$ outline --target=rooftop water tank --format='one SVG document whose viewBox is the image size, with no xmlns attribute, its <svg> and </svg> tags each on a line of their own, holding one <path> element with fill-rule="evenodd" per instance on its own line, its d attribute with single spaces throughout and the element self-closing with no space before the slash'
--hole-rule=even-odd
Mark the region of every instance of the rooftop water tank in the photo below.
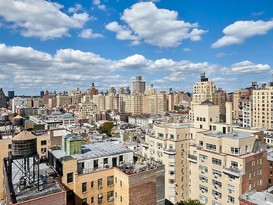
<svg viewBox="0 0 273 205">
<path fill-rule="evenodd" d="M 37 154 L 37 139 L 35 135 L 30 132 L 26 131 L 22 131 L 12 139 L 12 151 L 11 151 L 13 156 L 22 157 L 29 156 Z"/>
</svg>

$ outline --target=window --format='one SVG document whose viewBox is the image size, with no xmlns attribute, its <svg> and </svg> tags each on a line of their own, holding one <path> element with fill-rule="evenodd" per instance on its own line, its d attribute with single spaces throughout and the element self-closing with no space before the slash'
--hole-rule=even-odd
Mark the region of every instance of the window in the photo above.
<svg viewBox="0 0 273 205">
<path fill-rule="evenodd" d="M 120 186 L 122 186 L 122 181 L 120 179 Z"/>
<path fill-rule="evenodd" d="M 236 154 L 236 155 L 240 154 L 240 148 L 232 147 L 231 148 L 231 152 L 232 154 Z"/>
<path fill-rule="evenodd" d="M 207 143 L 206 144 L 206 149 L 216 151 L 216 145 L 211 144 Z"/>
<path fill-rule="evenodd" d="M 46 153 L 47 148 L 46 150 L 46 148 L 41 148 L 41 152 L 44 153 Z"/>
<path fill-rule="evenodd" d="M 228 203 L 230 203 L 234 204 L 235 202 L 235 201 L 234 197 L 230 196 L 228 196 Z"/>
<path fill-rule="evenodd" d="M 200 146 L 203 146 L 203 141 L 200 140 L 199 143 Z"/>
<path fill-rule="evenodd" d="M 47 141 L 46 140 L 42 140 L 41 143 L 41 145 L 46 145 L 47 143 Z"/>
<path fill-rule="evenodd" d="M 113 185 L 114 177 L 115 176 L 111 176 L 107 177 L 107 186 Z"/>
<path fill-rule="evenodd" d="M 231 166 L 235 168 L 238 168 L 238 162 L 232 161 L 231 162 Z"/>
<path fill-rule="evenodd" d="M 91 188 L 94 188 L 94 181 L 91 181 Z"/>
<path fill-rule="evenodd" d="M 82 201 L 82 205 L 87 205 L 87 198 L 84 198 Z"/>
<path fill-rule="evenodd" d="M 120 202 L 122 202 L 122 196 L 120 196 Z"/>
<path fill-rule="evenodd" d="M 107 192 L 107 201 L 113 201 L 114 199 L 114 191 L 111 191 Z"/>
<path fill-rule="evenodd" d="M 94 203 L 94 197 L 91 197 L 91 204 Z"/>
<path fill-rule="evenodd" d="M 102 193 L 101 195 L 100 193 L 98 196 L 98 203 L 102 203 L 103 197 Z"/>
<path fill-rule="evenodd" d="M 212 162 L 213 164 L 221 166 L 221 160 L 216 158 L 212 158 Z"/>
<path fill-rule="evenodd" d="M 104 158 L 103 161 L 103 165 L 108 165 L 108 158 Z"/>
<path fill-rule="evenodd" d="M 83 183 L 82 184 L 82 193 L 86 192 L 87 190 L 87 183 L 85 182 Z"/>
<path fill-rule="evenodd" d="M 12 144 L 8 144 L 8 149 L 12 149 Z"/>
<path fill-rule="evenodd" d="M 98 160 L 94 160 L 94 169 L 97 169 L 98 167 Z"/>
<path fill-rule="evenodd" d="M 73 181 L 73 171 L 72 173 L 68 173 L 67 176 L 67 183 L 72 183 Z"/>
<path fill-rule="evenodd" d="M 123 155 L 120 155 L 119 158 L 119 162 L 122 162 L 123 160 Z"/>
<path fill-rule="evenodd" d="M 99 179 L 98 180 L 98 189 L 102 189 L 102 178 L 101 178 Z"/>
</svg>

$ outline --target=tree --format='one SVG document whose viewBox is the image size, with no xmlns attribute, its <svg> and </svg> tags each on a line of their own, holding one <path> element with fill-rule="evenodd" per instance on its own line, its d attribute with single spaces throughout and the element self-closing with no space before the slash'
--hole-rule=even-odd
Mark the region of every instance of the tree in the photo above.
<svg viewBox="0 0 273 205">
<path fill-rule="evenodd" d="M 112 122 L 106 122 L 104 123 L 100 126 L 98 130 L 99 130 L 100 133 L 105 133 L 109 136 L 111 137 L 112 136 L 111 131 L 114 126 Z"/>
<path fill-rule="evenodd" d="M 193 200 L 189 199 L 191 200 L 182 201 L 176 204 L 179 205 L 204 205 L 198 200 Z"/>
</svg>

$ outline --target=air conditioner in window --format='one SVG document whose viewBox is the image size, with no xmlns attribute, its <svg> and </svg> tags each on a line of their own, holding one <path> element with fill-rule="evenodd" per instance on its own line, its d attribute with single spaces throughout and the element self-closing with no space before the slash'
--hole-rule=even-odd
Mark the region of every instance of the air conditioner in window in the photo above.
<svg viewBox="0 0 273 205">
<path fill-rule="evenodd" d="M 205 193 L 205 190 L 203 189 L 200 190 L 202 191 L 200 192 Z"/>
<path fill-rule="evenodd" d="M 206 160 L 203 158 L 201 158 L 201 161 L 204 162 Z"/>
<path fill-rule="evenodd" d="M 228 200 L 227 199 L 227 203 L 230 203 L 232 201 Z"/>
<path fill-rule="evenodd" d="M 214 199 L 217 200 L 219 199 L 219 196 L 218 195 L 214 195 Z"/>
<path fill-rule="evenodd" d="M 233 192 L 230 188 L 229 191 L 229 193 L 232 193 Z"/>
<path fill-rule="evenodd" d="M 206 172 L 204 170 L 200 170 L 202 171 L 200 172 L 204 174 Z"/>
<path fill-rule="evenodd" d="M 219 185 L 217 184 L 215 184 L 215 188 L 218 189 L 219 187 Z"/>
<path fill-rule="evenodd" d="M 218 174 L 215 173 L 214 176 L 216 178 L 218 178 Z"/>
<path fill-rule="evenodd" d="M 100 185 L 97 187 L 100 189 L 102 189 L 102 186 Z"/>
</svg>

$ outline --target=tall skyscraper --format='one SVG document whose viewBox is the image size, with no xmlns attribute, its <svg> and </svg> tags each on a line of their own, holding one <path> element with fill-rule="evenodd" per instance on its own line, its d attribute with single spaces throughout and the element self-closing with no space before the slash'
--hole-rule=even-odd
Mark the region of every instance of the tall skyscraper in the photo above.
<svg viewBox="0 0 273 205">
<path fill-rule="evenodd" d="M 13 97 L 14 99 L 15 93 L 14 91 L 8 91 L 8 100 L 12 99 Z"/>
<path fill-rule="evenodd" d="M 0 88 L 0 108 L 6 108 L 7 106 L 7 102 L 6 97 L 2 88 Z"/>
<path fill-rule="evenodd" d="M 146 88 L 146 82 L 142 80 L 142 76 L 136 76 L 134 81 L 132 81 L 132 93 L 144 93 Z"/>
</svg>

